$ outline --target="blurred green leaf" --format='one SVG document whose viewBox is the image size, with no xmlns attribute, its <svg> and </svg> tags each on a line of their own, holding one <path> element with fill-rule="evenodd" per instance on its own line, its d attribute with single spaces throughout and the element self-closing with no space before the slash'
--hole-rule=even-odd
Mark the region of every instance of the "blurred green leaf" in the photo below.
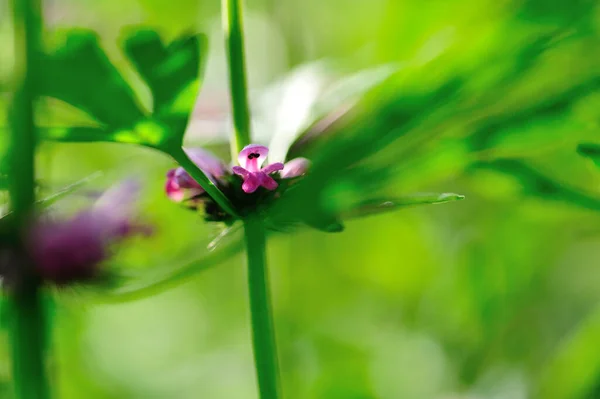
<svg viewBox="0 0 600 399">
<path fill-rule="evenodd" d="M 47 54 L 41 59 L 45 77 L 40 81 L 40 95 L 54 97 L 72 105 L 88 113 L 104 126 L 115 128 L 129 126 L 145 117 L 145 112 L 141 110 L 136 96 L 131 87 L 112 63 L 100 45 L 98 37 L 95 32 L 84 30 L 72 30 L 67 33 L 65 43 L 54 51 Z"/>
<path fill-rule="evenodd" d="M 114 129 L 91 127 L 52 127 L 39 129 L 40 136 L 44 139 L 61 142 L 116 142 L 143 145 L 154 148 L 158 148 L 165 143 L 172 131 L 169 127 L 159 121 L 147 120 L 143 120 L 130 128 L 118 129 Z"/>
<path fill-rule="evenodd" d="M 408 195 L 404 197 L 385 199 L 374 199 L 366 201 L 360 204 L 355 208 L 343 215 L 343 219 L 362 217 L 393 211 L 406 207 L 420 205 L 441 204 L 465 199 L 464 195 L 452 193 L 442 193 L 440 194 L 420 194 Z"/>
<path fill-rule="evenodd" d="M 349 219 L 360 218 L 398 210 L 405 207 L 423 205 L 442 204 L 455 201 L 463 200 L 466 196 L 453 193 L 444 193 L 440 194 L 417 194 L 394 198 L 382 199 L 372 199 L 364 201 L 358 204 L 353 204 L 351 208 L 345 211 L 340 212 L 337 216 L 331 216 L 326 212 L 316 207 L 311 207 L 312 211 L 304 215 L 302 221 L 312 228 L 326 232 L 341 232 L 344 228 L 342 221 Z"/>
<path fill-rule="evenodd" d="M 590 143 L 582 143 L 577 147 L 577 152 L 581 155 L 586 157 L 590 159 L 600 168 L 600 144 Z"/>
<path fill-rule="evenodd" d="M 204 35 L 182 36 L 165 47 L 157 32 L 149 29 L 135 30 L 124 39 L 124 51 L 149 87 L 153 97 L 153 111 L 141 109 L 138 97 L 131 86 L 107 56 L 101 47 L 95 33 L 83 30 L 68 31 L 65 43 L 43 57 L 42 64 L 47 72 L 41 86 L 41 95 L 58 99 L 89 114 L 101 126 L 47 126 L 41 130 L 41 137 L 48 140 L 82 142 L 109 141 L 138 144 L 161 149 L 170 146 L 181 146 L 188 117 L 192 109 L 200 86 L 199 78 L 206 48 L 206 39 Z"/>
<path fill-rule="evenodd" d="M 582 320 L 560 345 L 541 371 L 540 376 L 539 397 L 546 399 L 561 399 L 596 398 L 598 393 L 597 383 L 600 378 L 600 342 L 598 338 L 600 334 L 600 308 L 595 308 L 586 318 Z"/>
<path fill-rule="evenodd" d="M 313 207 L 312 212 L 306 212 L 302 219 L 305 224 L 317 230 L 329 233 L 336 233 L 344 231 L 344 226 L 338 217 L 330 215 L 318 209 L 314 208 Z"/>
<path fill-rule="evenodd" d="M 51 127 L 47 128 L 39 128 L 39 134 L 42 139 L 63 142 L 88 142 L 105 141 L 112 133 L 110 130 L 98 127 Z"/>
<path fill-rule="evenodd" d="M 580 100 L 590 94 L 600 90 L 600 77 L 596 76 L 580 84 L 575 85 L 555 95 L 544 96 L 534 103 L 528 106 L 522 106 L 519 111 L 508 110 L 508 112 L 490 117 L 478 124 L 470 139 L 474 149 L 479 150 L 491 147 L 504 140 L 502 135 L 516 130 L 547 123 L 551 125 L 559 121 L 563 124 L 564 115 Z M 529 130 L 539 137 L 541 134 L 537 130 Z M 552 140 L 547 139 L 545 143 L 552 144 Z M 572 130 L 576 131 L 577 127 L 573 125 Z M 522 141 L 529 138 L 521 138 Z M 537 138 L 541 145 L 541 139 Z"/>
<path fill-rule="evenodd" d="M 177 39 L 166 47 L 157 32 L 149 29 L 140 29 L 125 39 L 123 47 L 125 52 L 149 87 L 153 96 L 153 113 L 157 116 L 168 111 L 182 91 L 196 80 L 201 67 L 201 57 L 206 51 L 207 42 L 205 35 L 184 36 Z M 188 105 L 187 113 L 191 110 L 193 102 Z"/>
<path fill-rule="evenodd" d="M 566 3 L 560 0 L 524 0 L 519 12 L 525 19 L 533 19 L 537 21 L 543 21 L 547 23 L 559 23 L 563 24 L 568 23 L 574 20 L 577 21 L 586 20 L 590 17 L 589 13 L 590 9 L 595 4 L 594 0 L 576 0 Z"/>
<path fill-rule="evenodd" d="M 592 210 L 600 210 L 600 199 L 590 193 L 581 191 L 569 184 L 544 175 L 534 167 L 521 160 L 512 160 L 504 159 L 491 162 L 481 162 L 475 163 L 470 167 L 474 170 L 483 169 L 489 169 L 512 175 L 513 177 L 517 178 L 521 187 L 523 194 L 535 196 L 544 199 L 568 203 Z"/>
</svg>

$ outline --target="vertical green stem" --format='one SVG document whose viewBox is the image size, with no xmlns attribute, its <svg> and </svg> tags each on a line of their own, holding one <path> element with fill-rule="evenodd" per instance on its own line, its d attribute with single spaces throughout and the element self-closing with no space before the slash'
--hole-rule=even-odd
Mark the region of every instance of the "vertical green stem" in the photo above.
<svg viewBox="0 0 600 399">
<path fill-rule="evenodd" d="M 11 329 L 12 363 L 12 368 L 15 392 L 18 399 L 48 399 L 50 395 L 44 359 L 45 334 L 46 328 L 44 320 L 44 312 L 40 292 L 36 283 L 26 283 L 12 295 L 10 306 L 12 321 Z"/>
<path fill-rule="evenodd" d="M 277 399 L 279 395 L 279 384 L 277 356 L 268 281 L 268 273 L 266 261 L 266 238 L 264 225 L 259 216 L 250 216 L 244 220 L 245 235 L 248 264 L 248 280 L 254 357 L 260 395 L 260 399 Z M 229 66 L 230 87 L 235 135 L 231 145 L 232 157 L 234 161 L 242 148 L 250 143 L 250 112 L 248 100 L 244 48 L 242 0 L 222 0 L 223 24 L 225 35 Z"/>
<path fill-rule="evenodd" d="M 20 253 L 24 253 L 20 239 L 20 230 L 28 221 L 33 211 L 35 196 L 34 178 L 35 174 L 34 163 L 36 140 L 34 121 L 34 104 L 36 96 L 36 70 L 41 38 L 41 7 L 40 0 L 13 0 L 16 71 L 15 75 L 17 86 L 14 96 L 11 112 L 11 128 L 9 156 L 9 185 L 10 201 L 14 219 L 13 234 L 14 245 Z M 31 264 L 20 264 L 19 276 L 9 300 L 11 315 L 11 338 L 13 375 L 17 399 L 45 399 L 50 397 L 44 359 L 45 334 L 46 330 L 39 281 L 35 278 Z"/>
<path fill-rule="evenodd" d="M 222 0 L 223 26 L 225 37 L 229 67 L 230 89 L 233 114 L 234 134 L 234 139 L 232 142 L 232 159 L 235 160 L 238 154 L 244 146 L 250 144 L 250 113 L 247 90 L 247 83 L 244 50 L 243 21 L 243 13 L 242 0 Z"/>
<path fill-rule="evenodd" d="M 262 220 L 255 218 L 248 218 L 245 222 L 245 236 L 248 265 L 248 280 L 254 356 L 260 394 L 260 399 L 274 399 L 279 397 L 279 386 L 277 354 L 268 283 L 268 271 L 266 265 L 266 236 Z"/>
</svg>

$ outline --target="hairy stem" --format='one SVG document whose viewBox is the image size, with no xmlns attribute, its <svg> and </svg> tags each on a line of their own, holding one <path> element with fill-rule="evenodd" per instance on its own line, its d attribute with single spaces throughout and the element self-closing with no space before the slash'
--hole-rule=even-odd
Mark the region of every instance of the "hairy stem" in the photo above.
<svg viewBox="0 0 600 399">
<path fill-rule="evenodd" d="M 247 218 L 245 222 L 245 236 L 248 266 L 248 281 L 254 357 L 260 395 L 260 399 L 275 399 L 279 397 L 279 386 L 278 365 L 275 334 L 273 323 L 266 260 L 266 237 L 263 222 L 257 218 Z"/>
<path fill-rule="evenodd" d="M 239 217 L 239 216 L 233 205 L 229 200 L 219 189 L 213 182 L 211 182 L 201 169 L 192 162 L 182 148 L 178 147 L 175 151 L 171 151 L 171 155 L 199 184 L 226 212 L 235 217 Z"/>
<path fill-rule="evenodd" d="M 36 135 L 34 123 L 34 104 L 36 96 L 36 71 L 41 35 L 41 7 L 40 0 L 13 0 L 13 7 L 15 34 L 16 74 L 15 79 L 18 85 L 15 92 L 11 112 L 10 146 L 9 153 L 9 191 L 13 225 L 12 244 L 20 254 L 17 259 L 24 259 L 23 263 L 19 262 L 18 276 L 9 299 L 11 322 L 12 367 L 16 397 L 20 399 L 45 399 L 50 397 L 44 357 L 46 327 L 39 281 L 34 275 L 32 265 L 28 263 L 19 232 L 29 221 L 35 204 L 34 161 L 36 142 Z"/>
<path fill-rule="evenodd" d="M 246 71 L 244 51 L 243 20 L 243 13 L 242 0 L 222 0 L 222 12 L 223 24 L 229 67 L 229 74 L 231 98 L 233 114 L 234 136 L 231 146 L 232 154 L 232 159 L 235 160 L 238 154 L 244 146 L 250 144 L 250 112 L 248 99 Z"/>
</svg>

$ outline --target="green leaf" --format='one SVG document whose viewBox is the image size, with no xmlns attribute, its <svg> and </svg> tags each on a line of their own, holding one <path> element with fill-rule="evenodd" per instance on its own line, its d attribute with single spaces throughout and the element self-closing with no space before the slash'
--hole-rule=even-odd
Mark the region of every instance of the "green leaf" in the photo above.
<svg viewBox="0 0 600 399">
<path fill-rule="evenodd" d="M 160 148 L 163 144 L 168 142 L 171 134 L 175 129 L 159 121 L 147 120 L 142 120 L 130 128 L 117 129 L 90 127 L 61 127 L 43 128 L 39 129 L 39 133 L 42 139 L 61 142 L 116 142 L 143 145 L 149 147 L 156 148 Z M 174 120 L 171 126 L 178 126 Z"/>
<path fill-rule="evenodd" d="M 525 162 L 520 160 L 503 159 L 490 162 L 478 162 L 473 164 L 471 168 L 474 170 L 482 169 L 487 170 L 493 170 L 513 176 L 517 179 L 524 195 L 528 195 L 538 197 L 543 199 L 573 204 L 587 209 L 596 210 L 600 210 L 600 199 L 590 193 L 584 192 L 566 183 L 545 175 L 532 166 Z"/>
<path fill-rule="evenodd" d="M 314 166 L 313 172 L 330 174 L 331 170 L 345 168 L 364 160 L 384 149 L 399 139 L 409 140 L 406 136 L 410 135 L 412 140 L 422 140 L 425 135 L 415 138 L 416 132 L 420 133 L 417 128 L 432 122 L 450 113 L 448 104 L 457 97 L 465 82 L 458 76 L 433 87 L 411 87 L 407 85 L 403 72 L 399 71 L 383 83 L 376 86 L 365 94 L 356 105 L 349 110 L 334 116 L 334 123 L 327 124 L 323 129 L 312 129 L 299 138 L 290 148 L 290 157 L 305 156 L 313 160 Z"/>
<path fill-rule="evenodd" d="M 577 152 L 581 155 L 586 157 L 590 159 L 594 162 L 596 166 L 600 167 L 600 144 L 590 143 L 580 143 L 577 148 Z"/>
<path fill-rule="evenodd" d="M 201 55 L 206 47 L 205 35 L 184 36 L 165 46 L 158 34 L 150 29 L 135 30 L 123 42 L 124 51 L 147 84 L 153 97 L 153 111 L 149 113 L 141 109 L 135 92 L 111 61 L 100 46 L 97 36 L 92 31 L 78 30 L 69 31 L 64 44 L 42 58 L 45 74 L 41 89 L 42 95 L 60 100 L 84 112 L 94 119 L 101 126 L 57 126 L 50 124 L 40 131 L 41 138 L 48 140 L 71 142 L 87 142 L 106 141 L 138 144 L 163 150 L 171 146 L 181 147 L 189 114 L 193 108 L 200 85 L 199 76 L 203 59 Z"/>
<path fill-rule="evenodd" d="M 124 40 L 124 51 L 148 85 L 153 96 L 154 114 L 161 114 L 168 110 L 182 92 L 192 83 L 197 80 L 199 71 L 201 67 L 201 54 L 206 50 L 206 35 L 184 36 L 165 46 L 157 32 L 148 29 L 144 29 L 135 32 Z M 188 105 L 188 112 L 193 107 L 193 102 Z"/>
<path fill-rule="evenodd" d="M 398 210 L 398 209 L 411 206 L 422 205 L 441 204 L 465 199 L 464 195 L 452 193 L 438 193 L 436 194 L 416 194 L 403 197 L 392 198 L 383 200 L 377 200 L 375 199 L 366 201 L 343 216 L 344 219 L 362 217 Z"/>
<path fill-rule="evenodd" d="M 323 232 L 331 233 L 335 233 L 342 232 L 345 228 L 341 221 L 336 217 L 327 214 L 323 212 L 313 212 L 305 215 L 302 221 L 308 226 Z"/>
<path fill-rule="evenodd" d="M 506 134 L 512 132 L 521 133 L 522 137 L 527 127 L 538 136 L 543 136 L 530 127 L 545 124 L 549 126 L 557 123 L 560 127 L 565 126 L 564 130 L 559 132 L 554 139 L 559 139 L 569 132 L 567 124 L 571 123 L 572 131 L 582 130 L 576 125 L 576 121 L 569 113 L 574 104 L 600 89 L 600 76 L 594 76 L 585 81 L 574 85 L 556 94 L 544 96 L 534 103 L 529 105 L 521 105 L 521 109 L 517 111 L 510 109 L 505 113 L 486 118 L 476 127 L 469 140 L 474 150 L 483 150 L 494 146 L 503 140 Z M 513 141 L 519 141 L 517 136 Z M 552 143 L 548 138 L 545 141 Z M 542 143 L 541 138 L 536 139 Z"/>
<path fill-rule="evenodd" d="M 136 97 L 132 89 L 120 73 L 111 62 L 104 51 L 100 46 L 97 35 L 93 31 L 81 30 L 73 30 L 67 33 L 65 44 L 52 52 L 43 56 L 41 61 L 44 77 L 40 83 L 40 95 L 57 98 L 74 106 L 86 112 L 99 122 L 107 126 L 116 127 L 130 126 L 145 116 L 140 108 Z"/>
<path fill-rule="evenodd" d="M 45 140 L 70 142 L 74 141 L 79 142 L 111 141 L 109 137 L 109 130 L 104 128 L 90 127 L 51 127 L 49 128 L 41 128 L 37 131 L 41 138 Z"/>
</svg>

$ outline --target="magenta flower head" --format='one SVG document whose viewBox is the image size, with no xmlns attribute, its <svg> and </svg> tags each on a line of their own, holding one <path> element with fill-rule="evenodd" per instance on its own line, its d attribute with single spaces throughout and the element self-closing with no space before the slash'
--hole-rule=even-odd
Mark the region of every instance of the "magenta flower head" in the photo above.
<svg viewBox="0 0 600 399">
<path fill-rule="evenodd" d="M 278 187 L 278 183 L 273 178 L 269 176 L 270 174 L 284 169 L 284 164 L 279 162 L 270 164 L 263 168 L 260 168 L 268 156 L 268 148 L 260 145 L 252 144 L 245 147 L 239 154 L 238 161 L 241 166 L 233 166 L 233 172 L 243 178 L 242 188 L 245 193 L 253 193 L 261 186 L 268 190 L 273 191 Z"/>
<path fill-rule="evenodd" d="M 261 188 L 267 191 L 273 191 L 277 189 L 282 179 L 291 179 L 301 176 L 307 172 L 310 166 L 310 161 L 305 158 L 296 158 L 286 163 L 278 162 L 262 167 L 268 156 L 269 150 L 265 145 L 251 144 L 242 149 L 238 156 L 238 165 L 229 167 L 222 161 L 207 151 L 200 149 L 189 149 L 185 150 L 190 158 L 208 177 L 215 184 L 235 203 L 241 208 L 252 208 L 253 199 L 244 198 L 245 194 L 251 194 L 257 192 Z M 182 167 L 168 171 L 165 190 L 168 197 L 175 202 L 187 201 L 194 208 L 200 203 L 204 203 L 206 212 L 210 220 L 220 220 L 215 213 L 214 205 L 199 184 Z M 242 183 L 240 191 L 240 180 L 232 175 L 240 175 Z M 242 194 L 241 198 L 238 193 Z"/>
<path fill-rule="evenodd" d="M 139 188 L 135 182 L 128 181 L 110 189 L 90 208 L 81 212 L 70 219 L 58 220 L 45 216 L 40 216 L 32 225 L 27 238 L 28 251 L 38 274 L 43 280 L 62 286 L 78 282 L 89 282 L 102 275 L 100 266 L 111 254 L 112 245 L 135 234 L 150 234 L 149 227 L 135 223 L 132 218 L 136 198 Z"/>
</svg>

